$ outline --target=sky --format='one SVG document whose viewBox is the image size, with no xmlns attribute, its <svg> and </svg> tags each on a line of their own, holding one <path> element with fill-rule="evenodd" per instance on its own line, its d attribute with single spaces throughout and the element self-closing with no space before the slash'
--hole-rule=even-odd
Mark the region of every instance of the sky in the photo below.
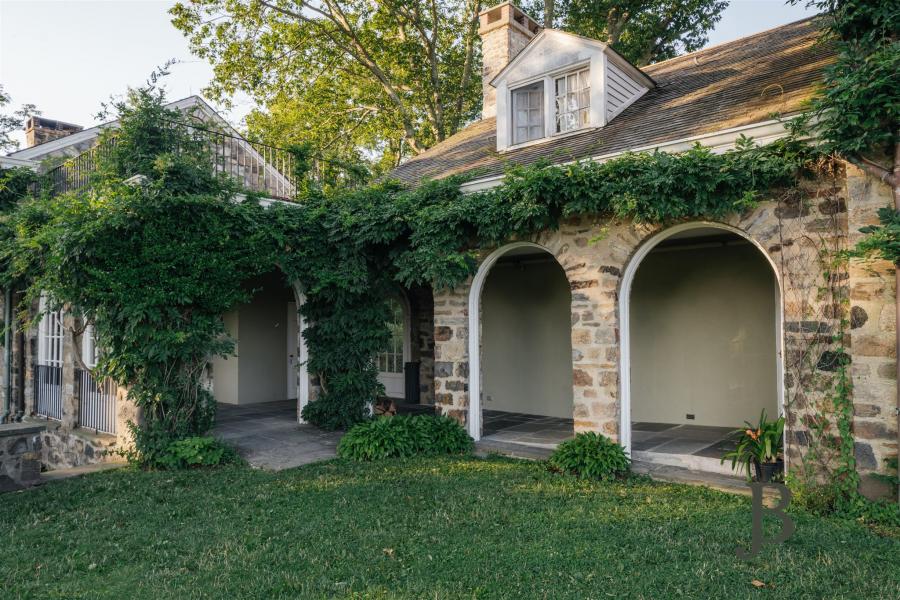
<svg viewBox="0 0 900 600">
<path fill-rule="evenodd" d="M 167 12 L 176 0 L 0 0 L 0 83 L 11 97 L 13 109 L 23 103 L 34 103 L 44 116 L 84 126 L 94 125 L 102 103 L 112 95 L 121 95 L 128 87 L 141 85 L 155 68 L 170 59 L 178 60 L 165 84 L 169 98 L 173 100 L 201 93 L 212 77 L 212 67 L 191 54 L 185 37 L 171 25 Z M 802 4 L 798 6 L 785 5 L 784 0 L 733 0 L 709 38 L 709 45 L 725 42 L 800 19 L 813 13 Z M 236 124 L 254 107 L 248 98 L 237 98 L 231 110 L 215 105 L 227 119 Z"/>
</svg>

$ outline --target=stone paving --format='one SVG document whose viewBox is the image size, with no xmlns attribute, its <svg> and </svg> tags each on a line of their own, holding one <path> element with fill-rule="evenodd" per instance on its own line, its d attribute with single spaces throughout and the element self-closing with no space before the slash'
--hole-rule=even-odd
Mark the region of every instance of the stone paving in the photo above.
<svg viewBox="0 0 900 600">
<path fill-rule="evenodd" d="M 342 432 L 326 432 L 310 425 L 299 425 L 296 416 L 296 403 L 292 400 L 241 406 L 219 404 L 216 425 L 212 434 L 234 447 L 251 466 L 271 470 L 282 470 L 336 457 L 336 447 Z"/>
</svg>

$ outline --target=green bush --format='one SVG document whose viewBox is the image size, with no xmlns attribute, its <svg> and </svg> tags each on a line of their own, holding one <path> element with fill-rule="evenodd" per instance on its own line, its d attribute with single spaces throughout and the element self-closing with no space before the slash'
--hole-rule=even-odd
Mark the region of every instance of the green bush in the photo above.
<svg viewBox="0 0 900 600">
<path fill-rule="evenodd" d="M 409 416 L 383 417 L 355 425 L 341 439 L 337 447 L 338 456 L 360 461 L 370 461 L 388 458 L 399 458 L 420 455 L 461 454 L 471 452 L 473 445 L 472 439 L 458 422 L 448 417 L 423 415 Z"/>
<path fill-rule="evenodd" d="M 237 463 L 241 460 L 235 451 L 229 446 L 211 436 L 190 436 L 174 440 L 167 432 L 158 427 L 143 429 L 132 427 L 136 442 L 134 448 L 118 452 L 131 463 L 143 468 L 169 470 L 181 469 Z"/>
<path fill-rule="evenodd" d="M 572 474 L 585 479 L 592 479 L 609 480 L 626 476 L 630 473 L 630 460 L 621 446 L 602 435 L 594 432 L 578 433 L 575 438 L 562 443 L 558 446 L 549 459 L 550 467 L 555 470 Z"/>
</svg>

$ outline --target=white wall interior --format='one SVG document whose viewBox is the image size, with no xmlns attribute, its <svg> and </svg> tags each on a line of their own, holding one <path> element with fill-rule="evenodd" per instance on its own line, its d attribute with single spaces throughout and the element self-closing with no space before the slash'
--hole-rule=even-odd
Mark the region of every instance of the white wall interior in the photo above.
<svg viewBox="0 0 900 600">
<path fill-rule="evenodd" d="M 777 283 L 770 265 L 757 248 L 738 236 L 706 229 L 666 240 L 648 254 L 638 268 L 631 291 L 631 421 L 737 427 L 747 420 L 755 423 L 763 407 L 769 416 L 778 415 L 777 321 L 778 309 Z"/>
<path fill-rule="evenodd" d="M 271 273 L 244 283 L 246 287 L 254 292 L 250 302 L 242 305 L 224 316 L 226 327 L 231 335 L 237 340 L 237 351 L 235 356 L 213 359 L 214 394 L 217 401 L 239 405 L 285 400 L 296 396 L 296 392 L 290 393 L 288 374 L 290 355 L 297 356 L 296 342 L 291 343 L 291 333 L 296 331 L 296 325 L 288 325 L 289 318 L 297 318 L 296 313 L 293 292 L 286 284 L 281 273 Z"/>
<path fill-rule="evenodd" d="M 482 409 L 571 418 L 573 413 L 572 385 L 570 288 L 564 271 L 551 255 L 544 252 L 535 253 L 530 247 L 521 254 L 512 253 L 500 259 L 492 268 L 485 282 L 481 299 Z"/>
</svg>

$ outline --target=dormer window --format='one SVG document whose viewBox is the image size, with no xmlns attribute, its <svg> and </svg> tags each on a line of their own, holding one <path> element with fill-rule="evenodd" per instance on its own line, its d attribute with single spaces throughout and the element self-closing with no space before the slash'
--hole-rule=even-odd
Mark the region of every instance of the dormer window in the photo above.
<svg viewBox="0 0 900 600">
<path fill-rule="evenodd" d="M 590 118 L 590 86 L 589 69 L 583 69 L 554 79 L 555 95 L 555 133 L 563 133 L 588 126 Z"/>
<path fill-rule="evenodd" d="M 545 137 L 544 112 L 544 98 L 543 89 L 544 81 L 536 83 L 516 89 L 512 91 L 513 133 L 513 143 L 518 144 Z"/>
</svg>

